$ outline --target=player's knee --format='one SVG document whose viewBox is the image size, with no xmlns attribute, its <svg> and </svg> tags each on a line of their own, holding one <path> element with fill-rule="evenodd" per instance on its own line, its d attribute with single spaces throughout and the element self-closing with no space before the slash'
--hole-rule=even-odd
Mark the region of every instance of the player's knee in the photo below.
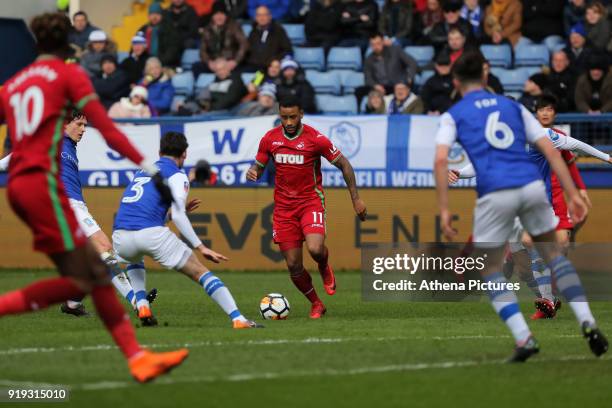
<svg viewBox="0 0 612 408">
<path fill-rule="evenodd" d="M 287 263 L 288 269 L 291 275 L 295 276 L 298 275 L 302 274 L 304 270 L 303 264 L 301 262 L 293 261 L 288 260 Z"/>
<path fill-rule="evenodd" d="M 320 259 L 324 257 L 325 248 L 323 244 L 321 243 L 307 243 L 307 248 L 311 256 L 316 260 Z"/>
</svg>

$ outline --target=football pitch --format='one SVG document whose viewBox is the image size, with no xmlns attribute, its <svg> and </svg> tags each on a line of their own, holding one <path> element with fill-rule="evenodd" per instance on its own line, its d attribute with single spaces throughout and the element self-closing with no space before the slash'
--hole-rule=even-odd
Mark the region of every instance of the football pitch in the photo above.
<svg viewBox="0 0 612 408">
<path fill-rule="evenodd" d="M 439 406 L 460 407 L 484 406 L 505 407 L 607 405 L 612 397 L 612 359 L 608 356 L 597 360 L 590 352 L 567 305 L 562 308 L 555 320 L 529 322 L 541 346 L 541 353 L 522 365 L 503 364 L 514 346 L 509 334 L 488 303 L 370 303 L 361 301 L 360 275 L 356 272 L 337 272 L 339 290 L 333 298 L 324 295 L 318 275 L 312 275 L 317 288 L 328 308 L 328 314 L 318 322 L 308 319 L 308 304 L 292 285 L 285 272 L 217 273 L 233 293 L 243 313 L 261 322 L 258 309 L 259 299 L 268 292 L 281 292 L 290 300 L 292 308 L 288 321 L 264 322 L 266 329 L 233 331 L 228 319 L 197 285 L 174 272 L 160 271 L 148 273 L 148 286 L 158 288 L 159 296 L 153 307 L 161 326 L 153 328 L 137 328 L 140 342 L 157 350 L 186 346 L 192 350 L 189 359 L 171 374 L 147 385 L 140 385 L 133 381 L 120 354 L 96 317 L 77 318 L 60 314 L 58 305 L 43 312 L 0 319 L 0 389 L 56 384 L 70 388 L 70 405 L 80 407 L 140 406 L 145 407 L 243 407 L 279 406 L 296 407 L 435 407 Z M 11 290 L 42 277 L 53 276 L 51 272 L 0 270 L 0 292 Z M 592 307 L 601 328 L 609 335 L 612 331 L 612 303 L 594 303 Z M 532 313 L 531 304 L 522 304 L 522 311 Z M 91 301 L 86 301 L 87 308 L 93 312 Z"/>
</svg>

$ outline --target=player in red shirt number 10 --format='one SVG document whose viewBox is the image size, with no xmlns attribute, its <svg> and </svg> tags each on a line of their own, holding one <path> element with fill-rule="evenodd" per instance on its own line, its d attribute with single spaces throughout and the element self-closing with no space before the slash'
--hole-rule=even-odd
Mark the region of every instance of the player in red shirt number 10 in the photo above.
<svg viewBox="0 0 612 408">
<path fill-rule="evenodd" d="M 303 242 L 305 241 L 309 253 L 318 266 L 326 292 L 332 296 L 336 290 L 336 280 L 332 269 L 328 262 L 330 250 L 325 246 L 326 224 L 326 213 L 325 196 L 322 186 L 321 157 L 323 157 L 342 171 L 344 179 L 347 185 L 355 212 L 363 222 L 366 218 L 367 212 L 365 202 L 360 198 L 357 190 L 354 171 L 350 163 L 332 143 L 329 139 L 310 126 L 302 124 L 303 110 L 296 99 L 287 99 L 279 103 L 281 125 L 267 132 L 261 140 L 255 162 L 248 171 L 247 176 L 248 181 L 257 181 L 261 176 L 268 161 L 272 159 L 276 168 L 274 198 L 275 204 L 273 216 L 273 237 L 283 254 L 293 282 L 312 304 L 310 317 L 314 319 L 320 318 L 327 311 L 314 289 L 310 275 L 303 265 Z"/>
</svg>

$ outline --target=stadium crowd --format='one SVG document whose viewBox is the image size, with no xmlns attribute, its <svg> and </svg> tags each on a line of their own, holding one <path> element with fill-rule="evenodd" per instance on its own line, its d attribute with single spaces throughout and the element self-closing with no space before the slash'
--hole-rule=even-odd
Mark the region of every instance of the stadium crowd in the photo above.
<svg viewBox="0 0 612 408">
<path fill-rule="evenodd" d="M 553 93 L 560 101 L 559 112 L 612 113 L 612 39 L 611 30 L 612 2 L 572 0 L 386 0 L 382 3 L 370 0 L 173 0 L 165 10 L 159 2 L 153 2 L 148 9 L 148 22 L 133 35 L 129 53 L 118 53 L 115 45 L 105 32 L 92 25 L 84 12 L 75 13 L 70 40 L 77 60 L 89 74 L 105 107 L 115 118 L 143 118 L 161 115 L 193 115 L 208 112 L 221 112 L 247 116 L 276 113 L 275 101 L 290 95 L 298 97 L 307 113 L 347 112 L 371 114 L 441 114 L 457 100 L 450 73 L 453 64 L 465 50 L 480 47 L 487 59 L 488 88 L 491 92 L 508 94 L 533 111 L 536 98 L 543 93 Z"/>
</svg>

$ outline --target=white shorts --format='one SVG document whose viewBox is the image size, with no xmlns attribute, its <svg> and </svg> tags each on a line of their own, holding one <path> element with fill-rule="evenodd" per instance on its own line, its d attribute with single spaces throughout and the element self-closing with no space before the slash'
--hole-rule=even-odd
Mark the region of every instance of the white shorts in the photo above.
<svg viewBox="0 0 612 408">
<path fill-rule="evenodd" d="M 82 230 L 87 238 L 91 237 L 92 235 L 101 230 L 100 226 L 98 224 L 89 212 L 86 203 L 73 199 L 69 199 L 69 203 L 75 215 L 79 225 Z"/>
<path fill-rule="evenodd" d="M 524 229 L 521 222 L 519 217 L 516 217 L 514 223 L 512 231 L 511 236 L 508 241 L 509 243 L 509 249 L 512 254 L 519 252 L 525 248 L 522 242 L 523 232 L 524 234 Z"/>
<path fill-rule="evenodd" d="M 519 188 L 496 191 L 485 195 L 477 200 L 474 215 L 473 241 L 477 247 L 496 247 L 502 245 L 510 240 L 516 240 L 512 233 L 517 234 L 516 227 L 516 217 L 530 235 L 535 236 L 549 232 L 555 229 L 558 222 L 547 196 L 543 181 L 538 180 Z"/>
<path fill-rule="evenodd" d="M 166 268 L 171 269 L 180 269 L 185 265 L 193 251 L 182 241 L 167 227 L 152 227 L 137 231 L 117 230 L 112 233 L 113 249 L 120 259 L 132 263 L 142 263 L 145 255 L 149 256 Z"/>
</svg>

